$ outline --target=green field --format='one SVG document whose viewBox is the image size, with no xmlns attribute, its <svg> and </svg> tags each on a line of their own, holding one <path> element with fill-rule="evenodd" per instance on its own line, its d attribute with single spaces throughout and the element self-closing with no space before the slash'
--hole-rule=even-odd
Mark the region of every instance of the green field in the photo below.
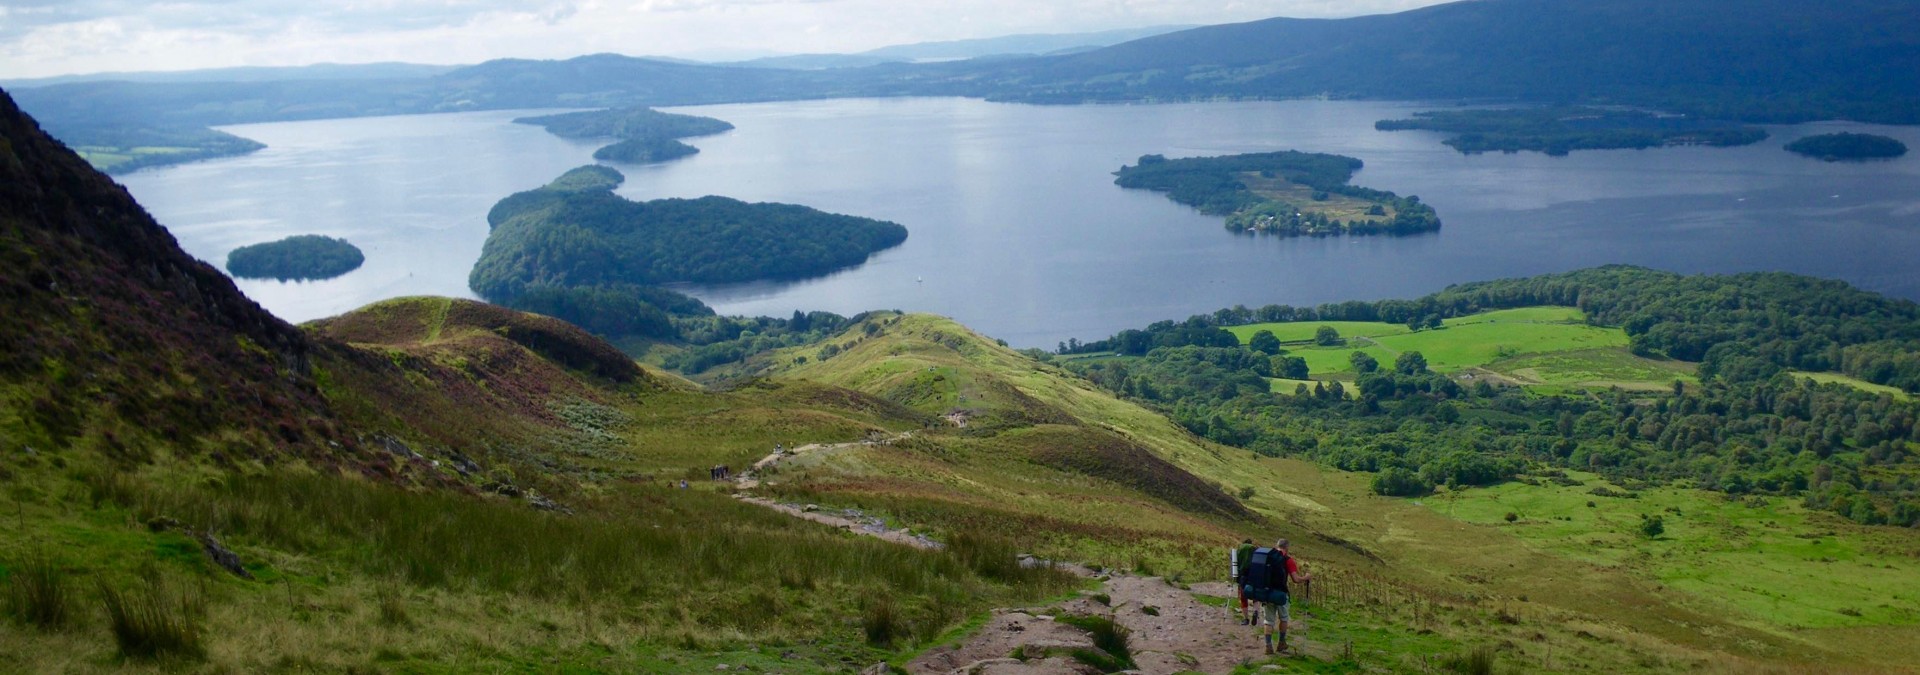
<svg viewBox="0 0 1920 675">
<path fill-rule="evenodd" d="M 1894 387 L 1871 383 L 1836 373 L 1822 372 L 1793 372 L 1794 375 L 1806 378 L 1822 384 L 1831 383 L 1844 384 L 1873 394 L 1888 394 L 1898 400 L 1907 401 L 1912 400 L 1913 395 Z"/>
<path fill-rule="evenodd" d="M 1310 392 L 1316 385 L 1326 385 L 1328 381 L 1306 380 L 1298 380 L 1282 378 L 1267 378 L 1272 392 L 1285 395 L 1294 395 L 1298 386 L 1305 385 Z M 1345 388 L 1346 397 L 1350 399 L 1357 397 L 1359 389 L 1349 386 Z"/>
<path fill-rule="evenodd" d="M 1270 331 L 1284 343 L 1310 343 L 1313 339 L 1319 326 L 1330 326 L 1336 329 L 1342 337 L 1350 338 L 1359 336 L 1374 337 L 1412 332 L 1405 325 L 1377 322 L 1323 321 L 1319 322 L 1299 322 L 1267 323 L 1225 327 L 1243 344 L 1247 343 L 1254 334 L 1262 330 Z"/>
<path fill-rule="evenodd" d="M 1509 532 L 1532 547 L 1609 569 L 1655 579 L 1667 589 L 1687 594 L 1683 603 L 1767 631 L 1920 624 L 1920 564 L 1901 543 L 1912 536 L 1898 530 L 1858 526 L 1826 513 L 1810 512 L 1792 500 L 1770 496 L 1731 501 L 1724 494 L 1674 487 L 1642 490 L 1635 499 L 1592 495 L 1596 486 L 1627 493 L 1596 475 L 1569 472 L 1569 477 L 1585 483 L 1579 486 L 1512 484 L 1438 495 L 1423 501 L 1432 509 L 1465 521 Z M 1667 530 L 1657 539 L 1648 539 L 1635 531 L 1642 515 L 1661 515 Z M 1519 516 L 1515 523 L 1504 522 L 1508 512 Z"/>
<path fill-rule="evenodd" d="M 1619 347 L 1529 355 L 1499 360 L 1489 364 L 1484 368 L 1518 383 L 1531 386 L 1604 388 L 1617 386 L 1624 389 L 1665 390 L 1676 380 L 1696 384 L 1695 364 L 1671 360 L 1656 360 L 1637 356 Z"/>
<path fill-rule="evenodd" d="M 103 171 L 113 171 L 118 167 L 139 158 L 155 158 L 159 156 L 196 152 L 196 148 L 180 147 L 122 147 L 84 146 L 76 150 L 82 158 Z"/>
<path fill-rule="evenodd" d="M 1403 325 L 1378 322 L 1299 322 L 1256 324 L 1228 328 L 1244 342 L 1261 329 L 1273 332 L 1289 349 L 1288 354 L 1306 359 L 1310 373 L 1317 377 L 1338 377 L 1351 372 L 1350 358 L 1353 351 L 1363 351 L 1389 367 L 1402 352 L 1420 351 L 1432 369 L 1439 372 L 1456 372 L 1522 356 L 1593 351 L 1597 354 L 1576 359 L 1530 362 L 1521 367 L 1534 369 L 1532 379 L 1514 378 L 1528 384 L 1575 384 L 1589 381 L 1670 382 L 1676 377 L 1666 368 L 1623 352 L 1627 337 L 1622 330 L 1588 325 L 1579 309 L 1566 307 L 1534 307 L 1481 313 L 1444 321 L 1444 329 L 1413 331 Z M 1318 327 L 1331 325 L 1347 342 L 1334 348 L 1310 345 Z M 1555 368 L 1556 364 L 1568 368 L 1563 372 Z M 1618 356 L 1598 352 L 1615 351 Z"/>
</svg>

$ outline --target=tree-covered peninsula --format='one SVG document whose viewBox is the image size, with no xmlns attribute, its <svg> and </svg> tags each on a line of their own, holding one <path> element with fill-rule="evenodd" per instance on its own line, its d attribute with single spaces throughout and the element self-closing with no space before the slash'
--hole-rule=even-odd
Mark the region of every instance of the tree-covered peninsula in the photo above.
<svg viewBox="0 0 1920 675">
<path fill-rule="evenodd" d="M 1202 213 L 1227 216 L 1226 229 L 1290 236 L 1364 235 L 1375 234 L 1404 235 L 1435 231 L 1442 225 L 1434 210 L 1414 196 L 1402 198 L 1394 193 L 1350 185 L 1349 180 L 1364 164 L 1358 159 L 1337 155 L 1288 151 L 1172 160 L 1160 155 L 1144 155 L 1136 165 L 1120 168 L 1115 182 L 1122 187 L 1165 192 L 1174 201 L 1198 208 Z"/>
<path fill-rule="evenodd" d="M 328 279 L 353 271 L 364 263 L 364 253 L 346 240 L 317 235 L 298 235 L 276 241 L 240 247 L 229 253 L 226 269 L 234 276 L 244 278 L 269 278 L 283 281 Z"/>
<path fill-rule="evenodd" d="M 571 320 L 597 312 L 567 312 L 556 308 L 629 306 L 635 301 L 681 316 L 711 314 L 701 303 L 655 286 L 677 282 L 717 283 L 806 278 L 861 264 L 873 253 L 903 243 L 908 231 L 896 223 L 827 213 L 799 205 L 745 202 L 718 196 L 633 202 L 612 192 L 625 177 L 604 166 L 585 166 L 570 171 L 543 188 L 511 195 L 497 204 L 488 215 L 492 230 L 469 280 L 473 290 L 487 300 L 525 309 L 539 308 Z M 635 332 L 651 335 L 671 334 L 664 315 Z"/>
<path fill-rule="evenodd" d="M 1685 145 L 1724 147 L 1747 145 L 1766 139 L 1767 131 L 1751 126 L 1648 111 L 1585 107 L 1543 107 L 1512 109 L 1479 109 L 1419 112 L 1409 119 L 1376 121 L 1376 129 L 1384 131 L 1427 130 L 1453 134 L 1443 142 L 1463 153 L 1535 151 L 1561 157 L 1575 150 L 1614 149 L 1638 149 Z"/>
<path fill-rule="evenodd" d="M 1859 161 L 1896 158 L 1907 154 L 1908 148 L 1904 143 L 1896 139 L 1879 135 L 1843 132 L 1806 137 L 1787 144 L 1785 149 L 1794 153 L 1826 161 Z"/>
<path fill-rule="evenodd" d="M 541 126 L 557 136 L 580 139 L 617 138 L 619 142 L 598 149 L 593 156 L 598 160 L 635 164 L 662 162 L 697 154 L 698 149 L 680 142 L 679 139 L 718 134 L 735 128 L 730 123 L 713 118 L 661 112 L 644 107 L 566 113 L 515 119 L 516 123 Z"/>
</svg>

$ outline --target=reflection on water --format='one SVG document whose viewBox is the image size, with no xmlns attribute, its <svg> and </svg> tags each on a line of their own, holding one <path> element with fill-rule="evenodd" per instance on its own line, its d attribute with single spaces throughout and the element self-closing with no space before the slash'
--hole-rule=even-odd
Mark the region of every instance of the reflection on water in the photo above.
<svg viewBox="0 0 1920 675">
<path fill-rule="evenodd" d="M 689 141 L 703 153 L 670 164 L 622 168 L 629 180 L 619 193 L 635 199 L 719 194 L 752 201 L 779 201 L 900 222 L 912 231 L 908 241 L 856 268 L 811 281 L 685 288 L 725 313 L 786 315 L 798 308 L 853 313 L 870 308 L 943 313 L 1018 346 L 1047 346 L 1233 305 L 1292 304 L 1418 296 L 1458 282 L 1626 263 L 1690 272 L 1784 270 L 1841 278 L 1892 295 L 1920 299 L 1920 157 L 1868 164 L 1828 164 L 1785 153 L 1780 145 L 1806 134 L 1868 129 L 1920 146 L 1920 129 L 1832 123 L 1773 128 L 1774 138 L 1751 147 L 1462 156 L 1427 132 L 1377 132 L 1371 123 L 1423 108 L 1409 103 L 1307 101 L 1143 106 L 1026 107 L 961 99 L 900 99 L 728 105 L 680 109 L 728 120 L 736 131 Z M 339 313 L 381 298 L 418 294 L 467 295 L 466 276 L 486 237 L 485 213 L 501 196 L 543 184 L 568 168 L 588 162 L 596 143 L 563 140 L 509 120 L 523 113 L 486 113 L 247 125 L 229 129 L 270 146 L 256 155 L 133 174 L 122 179 L 189 251 L 219 265 L 234 247 L 306 232 L 346 237 L 368 253 L 365 267 L 341 278 L 314 283 L 241 282 L 242 289 L 280 316 L 299 321 Z M 1232 236 L 1221 222 L 1153 194 L 1114 187 L 1111 172 L 1143 154 L 1208 155 L 1287 149 L 1347 154 L 1367 162 L 1355 183 L 1423 197 L 1446 223 L 1439 234 L 1406 238 L 1302 239 Z"/>
</svg>

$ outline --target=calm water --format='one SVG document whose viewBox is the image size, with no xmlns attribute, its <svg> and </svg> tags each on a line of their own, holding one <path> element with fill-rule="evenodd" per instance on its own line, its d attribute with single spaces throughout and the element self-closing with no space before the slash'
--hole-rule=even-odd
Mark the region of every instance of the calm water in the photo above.
<svg viewBox="0 0 1920 675">
<path fill-rule="evenodd" d="M 887 99 L 711 106 L 679 110 L 730 120 L 736 131 L 692 141 L 703 153 L 665 166 L 627 167 L 621 194 L 636 199 L 717 194 L 753 201 L 780 201 L 903 223 L 910 239 L 857 268 L 808 282 L 683 288 L 724 313 L 786 315 L 799 308 L 843 313 L 892 308 L 943 314 L 1019 346 L 1047 346 L 1233 305 L 1296 304 L 1423 295 L 1452 283 L 1628 263 L 1686 272 L 1784 270 L 1840 278 L 1893 296 L 1920 297 L 1920 156 L 1869 164 L 1828 164 L 1788 154 L 1780 147 L 1801 135 L 1867 129 L 1920 147 L 1920 129 L 1834 123 L 1772 128 L 1774 138 L 1750 148 L 1583 152 L 1557 158 L 1534 154 L 1463 156 L 1440 144 L 1436 133 L 1374 131 L 1372 122 L 1430 107 L 1408 103 L 1310 101 L 1143 106 L 1031 107 L 958 99 Z M 132 174 L 122 180 L 190 252 L 220 266 L 236 246 L 307 232 L 343 236 L 367 251 L 367 265 L 343 278 L 314 283 L 240 282 L 244 291 L 280 316 L 297 321 L 337 314 L 379 299 L 411 294 L 469 295 L 465 278 L 488 233 L 483 216 L 495 201 L 588 161 L 598 143 L 569 141 L 508 121 L 521 113 L 492 112 L 236 126 L 227 129 L 270 146 L 252 156 Z M 1210 155 L 1283 149 L 1341 153 L 1365 160 L 1357 184 L 1419 196 L 1436 207 L 1445 224 L 1440 234 L 1408 238 L 1296 239 L 1239 236 L 1156 193 L 1120 190 L 1109 173 L 1143 154 Z"/>
</svg>

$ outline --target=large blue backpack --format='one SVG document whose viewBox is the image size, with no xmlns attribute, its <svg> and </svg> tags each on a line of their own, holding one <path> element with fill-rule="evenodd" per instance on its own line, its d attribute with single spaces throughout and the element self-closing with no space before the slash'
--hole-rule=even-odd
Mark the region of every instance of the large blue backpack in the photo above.
<svg viewBox="0 0 1920 675">
<path fill-rule="evenodd" d="M 1264 602 L 1282 602 L 1287 596 L 1288 591 L 1287 587 L 1288 573 L 1286 567 L 1287 557 L 1284 552 L 1271 548 L 1259 548 L 1254 550 L 1249 559 L 1243 563 L 1241 574 L 1242 590 L 1249 600 Z"/>
</svg>

